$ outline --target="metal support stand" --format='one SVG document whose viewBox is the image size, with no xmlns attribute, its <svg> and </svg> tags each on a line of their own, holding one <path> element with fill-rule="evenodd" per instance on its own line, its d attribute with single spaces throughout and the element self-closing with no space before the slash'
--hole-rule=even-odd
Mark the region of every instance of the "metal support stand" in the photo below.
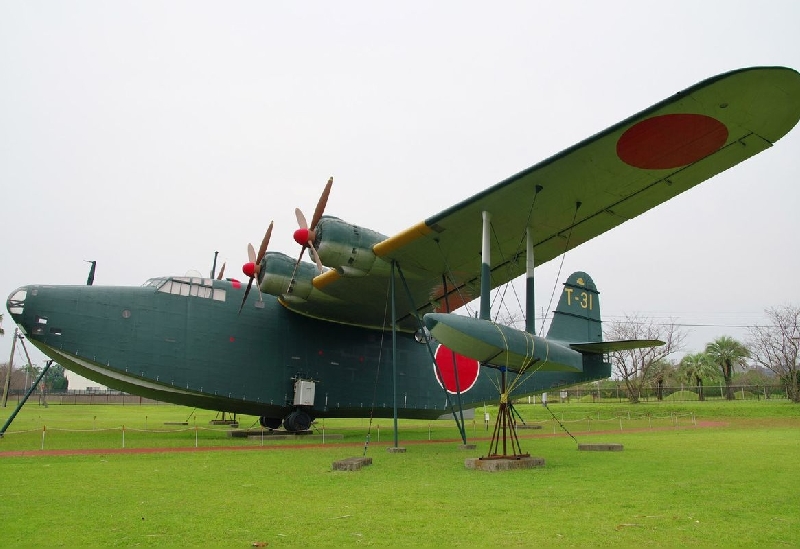
<svg viewBox="0 0 800 549">
<path fill-rule="evenodd" d="M 11 375 L 13 370 L 13 362 L 15 351 L 16 342 L 19 335 L 19 331 L 17 327 L 15 329 L 13 337 L 10 357 L 8 363 L 8 368 L 6 373 L 6 377 L 4 385 L 4 389 L 2 399 L 2 407 L 7 407 L 7 401 L 10 388 Z"/>
<path fill-rule="evenodd" d="M 513 415 L 513 406 L 509 401 L 509 396 L 507 392 L 506 374 L 507 376 L 506 367 L 501 367 L 501 392 L 497 418 L 490 445 L 489 455 L 482 459 L 516 459 L 529 458 L 530 454 L 522 452 L 516 429 L 516 424 Z M 507 448 L 509 441 L 511 446 L 511 454 L 508 454 L 508 448 Z M 502 454 L 498 449 L 502 440 Z"/>
<path fill-rule="evenodd" d="M 2 438 L 10 425 L 22 407 L 44 377 L 54 360 L 48 360 L 41 372 L 32 385 L 18 404 L 16 408 L 0 430 L 0 438 Z"/>
</svg>

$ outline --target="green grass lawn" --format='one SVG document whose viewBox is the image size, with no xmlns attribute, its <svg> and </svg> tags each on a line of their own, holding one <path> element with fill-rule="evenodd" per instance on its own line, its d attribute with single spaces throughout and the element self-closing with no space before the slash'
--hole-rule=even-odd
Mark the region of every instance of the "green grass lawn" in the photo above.
<svg viewBox="0 0 800 549">
<path fill-rule="evenodd" d="M 522 449 L 546 460 L 544 468 L 496 473 L 466 470 L 463 459 L 485 454 L 489 445 L 483 425 L 468 421 L 468 435 L 478 450 L 463 451 L 452 421 L 400 421 L 400 444 L 407 447 L 405 455 L 385 452 L 392 440 L 391 419 L 374 420 L 368 454 L 375 463 L 357 472 L 332 472 L 334 460 L 363 454 L 368 419 L 325 420 L 325 432 L 345 435 L 342 440 L 308 443 L 231 439 L 221 430 L 208 426 L 215 413 L 173 406 L 26 406 L 0 444 L 0 451 L 26 450 L 25 457 L 0 457 L 0 546 L 197 546 L 250 547 L 255 541 L 274 547 L 406 546 L 521 547 L 544 546 L 800 546 L 800 468 L 800 407 L 785 402 L 734 402 L 627 405 L 557 404 L 550 410 L 580 442 L 617 442 L 625 445 L 624 452 L 581 452 L 542 406 L 517 406 L 526 423 L 542 424 L 534 435 L 522 430 Z M 41 455 L 42 427 L 46 424 L 45 449 L 121 448 L 123 423 L 127 448 L 208 447 L 232 445 L 252 450 L 141 454 Z M 256 418 L 240 417 L 240 427 L 249 427 Z M 187 422 L 188 426 L 164 426 L 164 422 Z"/>
</svg>

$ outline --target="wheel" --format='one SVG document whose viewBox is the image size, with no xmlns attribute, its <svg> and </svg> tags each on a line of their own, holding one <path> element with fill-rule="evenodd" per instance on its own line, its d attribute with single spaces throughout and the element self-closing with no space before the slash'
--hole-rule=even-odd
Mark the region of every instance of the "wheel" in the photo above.
<svg viewBox="0 0 800 549">
<path fill-rule="evenodd" d="M 283 421 L 283 425 L 286 430 L 290 432 L 294 432 L 307 431 L 310 427 L 312 419 L 306 411 L 299 410 L 295 410 L 288 415 Z"/>
<path fill-rule="evenodd" d="M 281 418 L 272 418 L 264 416 L 259 417 L 259 424 L 263 427 L 270 430 L 278 429 L 281 425 L 282 421 Z"/>
</svg>

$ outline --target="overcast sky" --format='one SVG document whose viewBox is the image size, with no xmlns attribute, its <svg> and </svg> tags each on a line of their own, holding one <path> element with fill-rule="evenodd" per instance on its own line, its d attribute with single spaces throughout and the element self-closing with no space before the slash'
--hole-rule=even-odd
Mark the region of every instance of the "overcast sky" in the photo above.
<svg viewBox="0 0 800 549">
<path fill-rule="evenodd" d="M 0 0 L 0 197 L 2 201 L 0 293 L 5 297 L 22 284 L 84 284 L 90 259 L 98 261 L 96 285 L 138 285 L 153 276 L 210 270 L 215 250 L 240 279 L 248 241 L 257 246 L 270 220 L 276 221 L 270 249 L 296 255 L 294 207 L 310 214 L 329 175 L 336 177 L 326 212 L 390 236 L 707 77 L 742 67 L 774 64 L 800 69 L 799 2 L 462 2 L 49 2 Z M 603 315 L 608 321 L 632 313 L 687 324 L 687 352 L 696 352 L 721 334 L 746 339 L 744 326 L 764 322 L 764 308 L 799 303 L 797 238 L 800 197 L 800 129 L 795 129 L 771 149 L 565 255 L 558 285 L 574 270 L 586 270 L 600 289 Z M 547 307 L 562 258 L 537 269 L 537 307 Z M 0 338 L 0 363 L 8 359 L 14 326 L 3 304 L 5 337 Z"/>
</svg>

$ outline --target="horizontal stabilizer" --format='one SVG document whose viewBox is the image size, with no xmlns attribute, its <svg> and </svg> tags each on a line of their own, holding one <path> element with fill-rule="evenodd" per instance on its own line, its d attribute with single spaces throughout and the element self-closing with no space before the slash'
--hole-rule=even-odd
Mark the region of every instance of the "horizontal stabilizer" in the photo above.
<svg viewBox="0 0 800 549">
<path fill-rule="evenodd" d="M 576 343 L 569 344 L 569 348 L 582 353 L 597 354 L 601 354 L 618 351 L 661 346 L 666 343 L 659 340 L 620 340 L 618 341 L 604 341 L 598 342 Z"/>
</svg>

